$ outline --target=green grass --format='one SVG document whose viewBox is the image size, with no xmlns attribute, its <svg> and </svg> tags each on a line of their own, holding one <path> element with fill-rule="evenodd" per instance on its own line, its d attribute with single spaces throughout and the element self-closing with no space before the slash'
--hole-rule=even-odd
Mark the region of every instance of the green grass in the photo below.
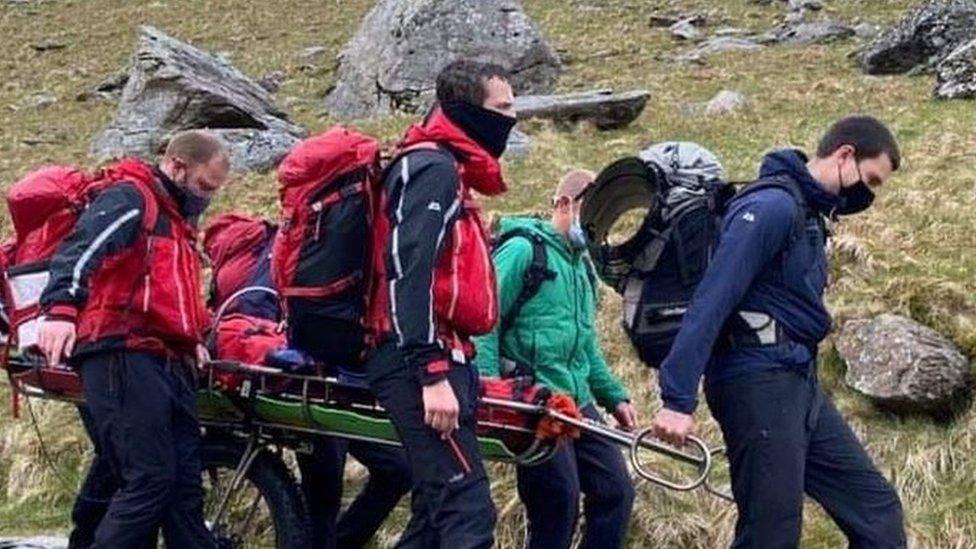
<svg viewBox="0 0 976 549">
<path fill-rule="evenodd" d="M 972 357 L 976 350 L 976 179 L 972 167 L 976 158 L 976 103 L 933 101 L 931 77 L 869 77 L 858 72 L 847 56 L 857 45 L 852 41 L 826 47 L 768 48 L 756 54 L 717 55 L 705 66 L 680 65 L 670 60 L 682 48 L 664 31 L 647 27 L 649 14 L 675 6 L 709 12 L 710 27 L 733 26 L 761 30 L 773 25 L 784 9 L 776 2 L 764 8 L 743 0 L 526 0 L 526 8 L 568 62 L 559 87 L 567 91 L 601 87 L 648 89 L 652 95 L 644 114 L 628 129 L 600 132 L 583 125 L 568 132 L 538 121 L 525 124 L 537 147 L 530 158 L 507 164 L 511 192 L 487 205 L 498 213 L 542 209 L 561 173 L 573 167 L 598 168 L 653 141 L 680 139 L 700 142 L 720 154 L 733 180 L 752 178 L 762 154 L 777 145 L 810 147 L 831 121 L 850 112 L 871 113 L 889 122 L 902 142 L 905 164 L 870 213 L 836 225 L 829 303 L 838 320 L 887 311 L 909 315 L 946 333 Z M 115 104 L 102 101 L 77 102 L 74 97 L 121 68 L 133 49 L 137 24 L 150 23 L 210 51 L 227 52 L 238 68 L 256 77 L 273 70 L 283 70 L 288 79 L 276 97 L 298 122 L 315 132 L 331 122 L 322 112 L 322 96 L 332 83 L 332 56 L 350 36 L 372 3 L 364 0 L 249 2 L 243 0 L 119 2 L 112 0 L 51 0 L 33 5 L 0 7 L 0 110 L 0 180 L 5 185 L 32 167 L 47 162 L 85 162 L 90 137 L 110 120 Z M 976 537 L 976 415 L 969 410 L 947 426 L 919 418 L 900 419 L 877 411 L 842 384 L 843 364 L 829 351 L 823 363 L 824 385 L 903 498 L 913 547 L 968 547 Z M 26 421 L 13 422 L 6 410 L 0 412 L 0 533 L 67 530 L 71 493 L 44 466 Z M 631 546 L 715 547 L 730 541 L 735 509 L 701 494 L 673 494 L 645 486 L 640 489 L 630 534 Z M 600 323 L 607 356 L 634 392 L 645 423 L 659 405 L 653 375 L 639 366 L 618 328 L 618 301 L 606 289 Z M 78 482 L 87 446 L 71 407 L 50 404 L 41 415 L 51 453 L 72 484 Z M 219 212 L 235 208 L 271 215 L 276 207 L 272 177 L 249 175 L 235 179 L 215 206 Z M 499 543 L 506 548 L 516 545 L 519 515 L 511 468 L 493 465 L 493 490 L 500 512 Z M 884 24 L 896 20 L 914 0 L 827 1 L 829 15 Z M 734 89 L 749 96 L 752 105 L 742 113 L 716 118 L 687 114 L 683 107 L 706 100 L 722 89 Z M 816 505 L 810 504 L 804 527 L 804 547 L 842 546 L 842 536 Z M 361 125 L 387 139 L 395 139 L 409 119 L 401 117 Z M 303 69 L 297 52 L 316 44 L 329 49 L 319 68 Z M 39 53 L 27 45 L 49 37 L 67 42 L 66 49 Z M 404 508 L 382 533 L 380 545 L 388 544 L 406 521 Z M 59 102 L 41 110 L 29 105 L 34 94 L 53 94 Z M 699 413 L 706 439 L 721 439 L 706 410 Z M 6 218 L 0 218 L 0 233 L 7 233 Z M 349 492 L 363 480 L 355 474 Z"/>
</svg>

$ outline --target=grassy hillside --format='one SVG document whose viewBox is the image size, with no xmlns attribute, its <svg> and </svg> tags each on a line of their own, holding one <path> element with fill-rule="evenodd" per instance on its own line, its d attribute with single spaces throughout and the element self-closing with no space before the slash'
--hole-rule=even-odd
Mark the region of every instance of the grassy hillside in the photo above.
<svg viewBox="0 0 976 549">
<path fill-rule="evenodd" d="M 751 178 L 763 152 L 776 145 L 810 146 L 831 121 L 850 112 L 871 113 L 889 122 L 902 142 L 905 164 L 870 213 L 837 225 L 829 303 L 838 318 L 888 311 L 909 315 L 944 332 L 972 355 L 976 352 L 976 175 L 976 103 L 931 101 L 931 78 L 865 77 L 847 57 L 857 44 L 853 41 L 827 47 L 769 48 L 754 54 L 735 53 L 714 57 L 707 66 L 678 65 L 669 59 L 682 46 L 646 22 L 652 13 L 673 8 L 708 11 L 711 28 L 729 25 L 759 30 L 769 28 L 784 12 L 779 2 L 759 7 L 746 0 L 525 0 L 526 7 L 568 62 L 559 87 L 568 90 L 602 87 L 649 89 L 652 97 L 643 115 L 628 129 L 601 133 L 587 126 L 568 131 L 533 122 L 523 128 L 535 138 L 536 150 L 526 160 L 507 164 L 512 192 L 488 205 L 498 213 L 543 207 L 559 174 L 572 167 L 597 168 L 652 141 L 679 139 L 699 142 L 719 153 L 734 180 Z M 331 123 L 321 110 L 322 97 L 332 81 L 332 58 L 373 3 L 366 0 L 191 1 L 44 0 L 26 5 L 0 5 L 0 113 L 0 181 L 5 186 L 29 168 L 47 162 L 85 162 L 90 137 L 110 119 L 116 105 L 101 100 L 76 101 L 76 96 L 123 67 L 134 46 L 136 25 L 148 22 L 210 51 L 223 52 L 243 71 L 256 77 L 277 69 L 288 76 L 276 99 L 296 120 L 314 131 Z M 918 418 L 897 418 L 878 412 L 842 385 L 843 368 L 827 343 L 822 371 L 825 385 L 904 499 L 911 540 L 916 547 L 971 547 L 976 534 L 976 412 L 965 413 L 949 426 Z M 66 531 L 72 497 L 89 450 L 72 409 L 58 404 L 34 404 L 58 474 L 45 464 L 28 421 L 13 421 L 6 407 L 0 405 L 0 534 Z M 732 507 L 701 494 L 677 495 L 642 486 L 632 523 L 631 546 L 715 547 L 729 542 L 735 513 Z M 635 393 L 645 423 L 659 405 L 653 375 L 640 368 L 618 328 L 619 308 L 607 291 L 600 322 L 607 355 Z M 274 185 L 270 175 L 236 177 L 217 204 L 216 210 L 241 209 L 270 215 L 274 209 Z M 827 0 L 829 15 L 884 24 L 897 19 L 916 0 Z M 511 469 L 494 467 L 494 494 L 501 516 L 500 545 L 512 547 L 519 515 Z M 687 114 L 685 106 L 706 100 L 724 88 L 748 95 L 752 106 L 739 114 L 716 118 Z M 804 527 L 804 547 L 842 546 L 842 536 L 812 503 Z M 320 67 L 303 67 L 298 51 L 318 44 L 330 50 Z M 362 125 L 392 140 L 408 120 L 401 118 Z M 707 439 L 721 440 L 705 409 L 700 414 Z M 380 542 L 393 540 L 403 519 L 402 510 Z M 46 41 L 63 43 L 65 48 L 39 52 L 30 46 Z M 56 103 L 36 107 L 38 95 L 54 96 Z M 0 234 L 9 230 L 5 216 L 0 218 Z M 0 401 L 7 402 L 6 386 L 0 389 Z"/>
</svg>

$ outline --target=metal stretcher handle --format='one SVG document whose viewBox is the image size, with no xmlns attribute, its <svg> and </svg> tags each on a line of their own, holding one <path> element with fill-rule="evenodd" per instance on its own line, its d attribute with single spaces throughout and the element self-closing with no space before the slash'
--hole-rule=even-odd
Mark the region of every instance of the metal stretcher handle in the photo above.
<svg viewBox="0 0 976 549">
<path fill-rule="evenodd" d="M 692 436 L 686 437 L 690 444 L 697 449 L 697 453 L 690 453 L 654 439 L 652 428 L 647 428 L 636 433 L 631 433 L 610 427 L 585 418 L 579 419 L 540 405 L 489 398 L 481 398 L 482 403 L 518 411 L 549 417 L 587 432 L 615 442 L 628 448 L 630 460 L 636 473 L 642 478 L 655 485 L 678 491 L 689 491 L 702 487 L 709 493 L 721 498 L 731 501 L 731 496 L 713 487 L 708 480 L 715 456 L 724 453 L 724 448 L 711 449 L 701 438 Z M 698 472 L 694 478 L 686 482 L 675 482 L 652 472 L 641 464 L 639 454 L 641 450 L 648 450 L 696 467 Z"/>
</svg>

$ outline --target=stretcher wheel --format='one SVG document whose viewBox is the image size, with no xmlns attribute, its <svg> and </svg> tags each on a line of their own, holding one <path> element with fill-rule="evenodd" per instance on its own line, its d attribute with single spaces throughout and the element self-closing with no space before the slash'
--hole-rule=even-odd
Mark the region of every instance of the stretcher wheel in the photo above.
<svg viewBox="0 0 976 549">
<path fill-rule="evenodd" d="M 208 526 L 215 535 L 220 549 L 255 547 L 272 547 L 283 549 L 311 546 L 311 528 L 298 486 L 279 456 L 264 449 L 257 450 L 236 487 L 227 500 L 226 509 L 219 520 L 214 521 L 217 510 L 247 452 L 247 445 L 234 439 L 207 437 L 202 448 L 204 500 L 204 516 Z"/>
</svg>

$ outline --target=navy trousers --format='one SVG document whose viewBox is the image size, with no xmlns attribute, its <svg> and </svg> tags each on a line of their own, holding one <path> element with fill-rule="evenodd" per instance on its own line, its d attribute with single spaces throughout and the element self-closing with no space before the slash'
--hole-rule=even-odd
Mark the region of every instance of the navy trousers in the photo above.
<svg viewBox="0 0 976 549">
<path fill-rule="evenodd" d="M 200 454 L 201 436 L 196 414 L 195 381 L 191 365 L 150 354 L 133 352 L 101 353 L 82 359 L 80 365 L 86 403 L 90 412 L 100 456 L 108 461 L 118 476 L 119 487 L 113 494 L 103 517 L 95 532 L 93 547 L 117 549 L 142 547 L 160 527 L 167 547 L 194 548 L 213 548 L 215 544 L 204 523 L 202 513 L 201 458 Z"/>
<path fill-rule="evenodd" d="M 791 548 L 798 547 L 801 533 L 803 494 L 807 494 L 821 505 L 846 535 L 852 548 L 904 548 L 906 544 L 901 503 L 897 493 L 879 472 L 854 434 L 829 398 L 823 393 L 814 375 L 804 375 L 791 370 L 775 370 L 745 375 L 706 385 L 706 397 L 713 415 L 721 426 L 731 467 L 732 487 L 738 509 L 734 548 Z"/>
<path fill-rule="evenodd" d="M 328 548 L 351 549 L 365 546 L 400 500 L 410 490 L 411 482 L 405 452 L 400 448 L 360 441 L 350 441 L 329 437 L 316 437 L 311 454 L 298 454 L 298 463 L 302 478 L 301 488 L 309 506 L 312 522 L 315 548 Z M 369 478 L 365 486 L 338 520 L 343 488 L 343 478 L 347 453 L 351 455 L 369 470 Z"/>
<path fill-rule="evenodd" d="M 583 506 L 585 521 L 585 530 L 582 549 L 616 549 L 623 547 L 633 506 L 634 489 L 620 448 L 613 443 L 584 432 L 580 438 L 570 443 L 562 444 L 551 459 L 537 466 L 517 468 L 517 487 L 520 498 L 525 506 L 529 523 L 529 549 L 560 549 L 570 547 L 578 520 L 580 492 L 584 495 Z M 582 409 L 583 416 L 599 421 L 602 417 L 591 404 Z"/>
<path fill-rule="evenodd" d="M 475 416 L 479 387 L 477 370 L 471 365 L 453 365 L 447 377 L 460 404 L 460 427 L 446 440 L 424 423 L 422 389 L 415 370 L 405 364 L 395 344 L 389 343 L 371 352 L 366 368 L 372 390 L 391 418 L 406 449 L 413 481 L 411 520 L 398 543 L 398 547 L 468 549 L 492 547 L 496 515 L 475 434 L 476 420 Z"/>
</svg>

